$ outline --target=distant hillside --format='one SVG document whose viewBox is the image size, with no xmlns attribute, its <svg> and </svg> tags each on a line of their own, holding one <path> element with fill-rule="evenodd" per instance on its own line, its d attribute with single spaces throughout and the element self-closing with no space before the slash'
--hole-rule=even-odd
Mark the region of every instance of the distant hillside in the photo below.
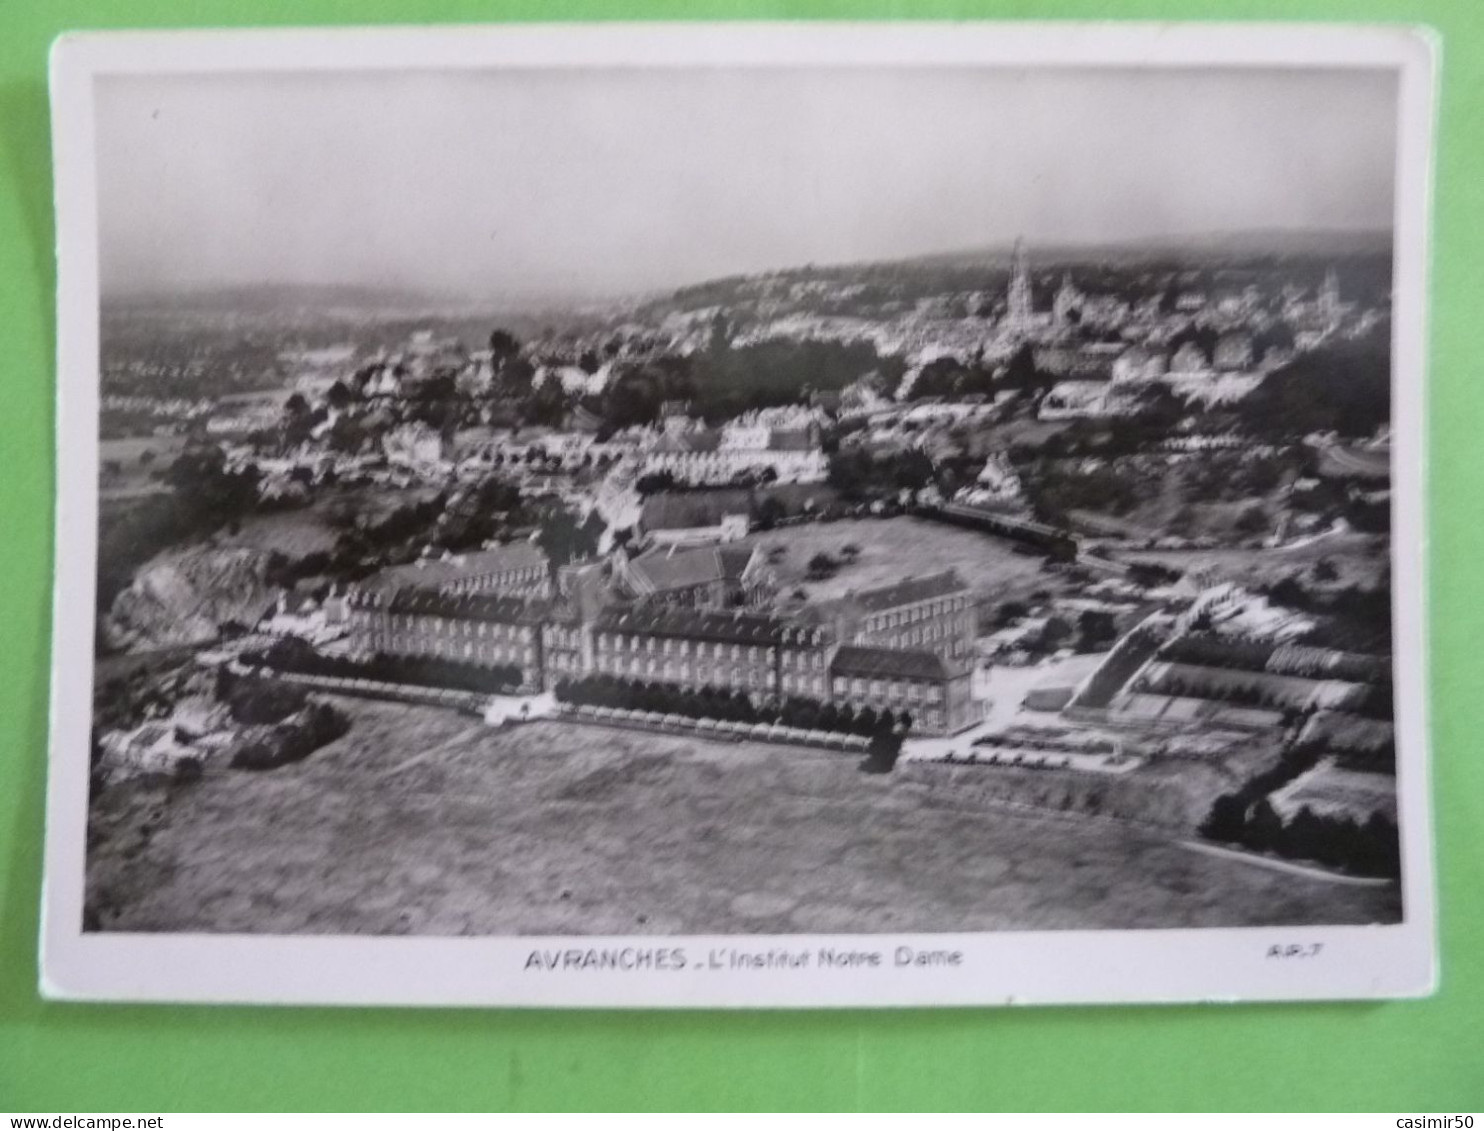
<svg viewBox="0 0 1484 1131">
<path fill-rule="evenodd" d="M 162 310 L 202 312 L 229 311 L 247 317 L 259 316 L 268 317 L 301 310 L 352 310 L 370 313 L 395 313 L 435 309 L 448 305 L 450 299 L 409 290 L 329 284 L 309 285 L 254 284 L 166 290 L 144 290 L 104 295 L 103 305 L 106 312 L 132 310 Z"/>
<path fill-rule="evenodd" d="M 1223 233 L 1102 245 L 1027 246 L 1039 306 L 1049 306 L 1051 290 L 1064 272 L 1078 284 L 1094 292 L 1145 295 L 1179 277 L 1179 286 L 1241 286 L 1272 268 L 1291 268 L 1294 279 L 1315 286 L 1329 267 L 1340 266 L 1348 297 L 1384 295 L 1391 287 L 1391 233 L 1382 231 L 1266 231 Z M 920 301 L 950 295 L 979 297 L 957 303 L 962 316 L 983 315 L 1000 298 L 1009 275 L 1012 247 L 995 246 L 886 261 L 800 266 L 776 271 L 706 280 L 648 300 L 635 309 L 636 321 L 659 321 L 669 316 L 719 311 L 734 330 L 793 315 L 886 318 L 902 313 Z"/>
<path fill-rule="evenodd" d="M 1147 240 L 1100 243 L 1027 245 L 1035 261 L 1045 264 L 1158 261 L 1187 257 L 1194 266 L 1216 266 L 1225 261 L 1242 261 L 1321 257 L 1348 258 L 1391 254 L 1394 235 L 1390 230 L 1252 230 L 1162 237 Z M 972 264 L 1007 264 L 1012 254 L 1013 246 L 1008 244 L 914 257 L 903 262 L 907 264 L 967 265 Z"/>
</svg>

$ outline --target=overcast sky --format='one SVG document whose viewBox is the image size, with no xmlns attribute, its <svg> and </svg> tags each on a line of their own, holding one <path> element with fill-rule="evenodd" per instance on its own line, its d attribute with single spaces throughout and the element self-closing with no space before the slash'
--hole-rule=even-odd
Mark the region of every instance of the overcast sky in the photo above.
<svg viewBox="0 0 1484 1131">
<path fill-rule="evenodd" d="M 571 71 L 119 78 L 98 81 L 101 278 L 105 292 L 264 282 L 345 283 L 461 293 L 472 300 L 649 290 L 740 272 L 986 247 L 1024 236 L 1030 245 L 1260 229 L 1389 228 L 1392 219 L 1396 84 L 1388 73 L 1350 71 L 747 70 Z"/>
</svg>

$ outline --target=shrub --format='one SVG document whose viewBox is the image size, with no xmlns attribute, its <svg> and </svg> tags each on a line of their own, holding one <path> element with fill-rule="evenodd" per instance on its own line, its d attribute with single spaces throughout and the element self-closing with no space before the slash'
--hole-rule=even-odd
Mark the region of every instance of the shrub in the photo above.
<svg viewBox="0 0 1484 1131">
<path fill-rule="evenodd" d="M 247 725 L 265 725 L 277 723 L 303 709 L 307 700 L 307 694 L 300 688 L 274 680 L 238 680 L 232 685 L 227 695 L 227 704 L 235 721 Z"/>
<path fill-rule="evenodd" d="M 867 757 L 863 762 L 861 768 L 864 772 L 879 774 L 889 773 L 893 770 L 901 751 L 903 740 L 902 735 L 886 731 L 882 731 L 872 736 Z"/>
<path fill-rule="evenodd" d="M 346 733 L 350 725 L 348 718 L 328 704 L 316 703 L 310 705 L 300 716 L 275 726 L 264 736 L 243 746 L 234 755 L 230 765 L 234 768 L 257 771 L 268 770 L 304 759 L 315 750 Z"/>
</svg>

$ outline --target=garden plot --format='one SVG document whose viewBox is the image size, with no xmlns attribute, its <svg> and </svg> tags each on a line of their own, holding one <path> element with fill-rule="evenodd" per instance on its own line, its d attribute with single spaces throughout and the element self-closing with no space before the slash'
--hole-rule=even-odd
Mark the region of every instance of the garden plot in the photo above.
<svg viewBox="0 0 1484 1131">
<path fill-rule="evenodd" d="M 1370 691 L 1366 685 L 1339 680 L 1319 680 L 1261 672 L 1157 661 L 1149 666 L 1139 680 L 1138 691 L 1202 699 L 1221 700 L 1243 706 L 1280 710 L 1289 709 L 1302 710 L 1319 708 L 1338 709 L 1361 705 Z"/>
<path fill-rule="evenodd" d="M 1342 768 L 1327 759 L 1271 796 L 1271 803 L 1280 816 L 1289 819 L 1305 807 L 1320 817 L 1347 817 L 1364 824 L 1375 813 L 1394 823 L 1397 817 L 1396 781 L 1392 775 Z"/>
</svg>

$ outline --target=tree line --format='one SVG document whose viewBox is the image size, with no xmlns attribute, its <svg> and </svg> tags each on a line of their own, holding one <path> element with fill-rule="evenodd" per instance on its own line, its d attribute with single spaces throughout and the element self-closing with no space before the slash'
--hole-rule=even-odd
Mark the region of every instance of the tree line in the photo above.
<svg viewBox="0 0 1484 1131">
<path fill-rule="evenodd" d="M 438 658 L 404 656 L 378 653 L 364 660 L 325 655 L 298 638 L 285 637 L 263 651 L 243 653 L 243 662 L 252 666 L 262 666 L 285 672 L 348 679 L 356 679 L 486 694 L 508 693 L 518 688 L 523 681 L 520 667 L 508 664 L 487 667 Z"/>
<path fill-rule="evenodd" d="M 1230 794 L 1218 798 L 1200 831 L 1208 839 L 1233 844 L 1259 853 L 1272 853 L 1290 859 L 1312 861 L 1361 875 L 1400 878 L 1400 846 L 1397 825 L 1380 813 L 1373 813 L 1363 823 L 1349 816 L 1317 815 L 1306 805 L 1285 821 L 1266 797 L 1247 807 Z"/>
<path fill-rule="evenodd" d="M 898 758 L 905 735 L 913 724 L 911 714 L 820 701 L 792 695 L 779 701 L 759 704 L 743 691 L 712 686 L 690 689 L 660 682 L 634 680 L 603 674 L 559 680 L 553 691 L 558 701 L 574 705 L 638 711 L 747 725 L 774 724 L 805 730 L 849 734 L 869 738 L 868 757 L 861 767 L 868 772 L 890 772 Z"/>
<path fill-rule="evenodd" d="M 861 708 L 795 696 L 759 705 L 745 692 L 710 685 L 693 690 L 664 682 L 633 680 L 604 673 L 560 680 L 554 689 L 558 700 L 576 705 L 633 710 L 754 725 L 760 723 L 867 736 L 911 729 L 912 717 L 906 710 L 899 714 L 886 709 Z"/>
<path fill-rule="evenodd" d="M 1251 778 L 1238 790 L 1218 796 L 1199 830 L 1207 839 L 1295 859 L 1310 860 L 1364 875 L 1395 877 L 1400 875 L 1399 839 L 1395 823 L 1375 812 L 1363 823 L 1347 817 L 1314 814 L 1306 805 L 1285 821 L 1269 800 L 1271 794 L 1313 767 L 1324 752 L 1318 743 L 1290 747 L 1273 766 Z"/>
</svg>

